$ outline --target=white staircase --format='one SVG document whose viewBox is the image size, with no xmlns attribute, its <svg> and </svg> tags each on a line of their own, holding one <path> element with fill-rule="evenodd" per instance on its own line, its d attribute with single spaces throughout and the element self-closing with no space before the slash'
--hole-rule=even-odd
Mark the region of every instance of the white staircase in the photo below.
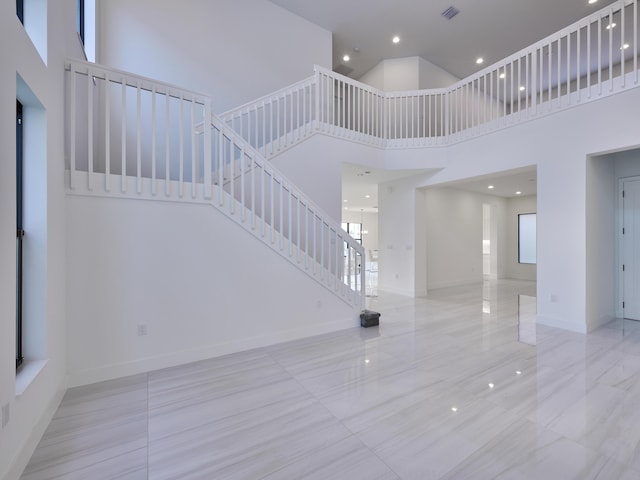
<svg viewBox="0 0 640 480">
<path fill-rule="evenodd" d="M 71 194 L 210 204 L 301 270 L 355 308 L 364 308 L 365 255 L 362 246 L 341 229 L 341 225 L 326 214 L 255 149 L 213 114 L 209 97 L 138 76 L 81 61 L 69 61 L 68 66 L 69 104 L 68 115 L 68 190 Z"/>
</svg>

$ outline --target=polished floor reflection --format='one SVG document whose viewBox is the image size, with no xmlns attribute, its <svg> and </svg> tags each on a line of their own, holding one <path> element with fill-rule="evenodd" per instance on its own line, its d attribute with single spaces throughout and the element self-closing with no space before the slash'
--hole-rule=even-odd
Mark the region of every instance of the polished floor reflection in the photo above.
<svg viewBox="0 0 640 480">
<path fill-rule="evenodd" d="M 433 291 L 427 300 L 383 294 L 369 300 L 369 307 L 382 313 L 380 328 L 357 328 L 104 383 L 69 390 L 24 473 L 23 479 L 345 479 L 640 479 L 640 327 L 619 320 L 587 336 L 530 324 L 535 286 L 529 282 L 501 281 Z"/>
</svg>

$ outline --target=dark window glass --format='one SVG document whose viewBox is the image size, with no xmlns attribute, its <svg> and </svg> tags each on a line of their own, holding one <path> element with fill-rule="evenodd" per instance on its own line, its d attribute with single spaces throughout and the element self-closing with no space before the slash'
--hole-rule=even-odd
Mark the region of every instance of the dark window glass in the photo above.
<svg viewBox="0 0 640 480">
<path fill-rule="evenodd" d="M 16 0 L 16 7 L 17 15 L 20 21 L 20 22 L 24 24 L 24 0 Z"/>
<path fill-rule="evenodd" d="M 16 222 L 17 226 L 16 249 L 16 369 L 20 366 L 23 360 L 22 343 L 22 301 L 23 285 L 22 262 L 23 247 L 22 242 L 24 233 L 23 230 L 23 108 L 21 103 L 17 100 L 16 125 Z"/>
<path fill-rule="evenodd" d="M 85 43 L 85 17 L 84 4 L 84 0 L 77 0 L 77 30 L 79 34 L 83 44 Z"/>
</svg>

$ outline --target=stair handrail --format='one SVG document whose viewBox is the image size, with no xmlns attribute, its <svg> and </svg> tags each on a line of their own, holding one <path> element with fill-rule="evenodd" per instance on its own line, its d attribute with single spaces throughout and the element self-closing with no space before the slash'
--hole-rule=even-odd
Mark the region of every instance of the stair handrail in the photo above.
<svg viewBox="0 0 640 480">
<path fill-rule="evenodd" d="M 268 243 L 264 237 L 265 225 L 270 224 L 272 247 L 350 304 L 363 308 L 365 295 L 365 249 L 343 230 L 339 224 L 211 110 L 211 97 L 163 82 L 88 62 L 71 59 L 66 62 L 70 92 L 66 120 L 68 126 L 67 161 L 69 192 L 84 195 L 110 196 L 209 203 Z M 251 180 L 242 184 L 242 196 L 234 192 L 236 170 Z M 274 191 L 282 204 L 285 194 L 289 205 L 280 206 L 278 226 L 274 222 Z M 271 219 L 266 219 L 265 188 L 271 193 Z M 256 218 L 262 215 L 262 235 L 255 231 Z M 278 227 L 280 249 L 273 246 L 273 237 Z M 286 240 L 288 252 L 281 252 Z M 245 221 L 249 214 L 251 227 Z M 251 170 L 246 170 L 249 158 Z"/>
<path fill-rule="evenodd" d="M 315 101 L 315 117 L 311 134 L 320 132 L 383 148 L 436 146 L 456 143 L 481 134 L 545 115 L 608 95 L 627 88 L 640 86 L 639 61 L 639 35 L 638 0 L 619 0 L 445 88 L 398 91 L 384 91 L 319 66 L 314 65 Z M 618 29 L 602 30 L 613 21 L 615 15 L 620 16 Z M 278 143 L 278 148 L 270 149 L 264 157 L 270 157 L 284 150 Z M 291 148 L 293 139 L 284 139 L 285 148 Z M 250 109 L 255 103 L 249 102 L 241 108 Z M 624 18 L 633 20 L 625 26 Z M 626 28 L 631 34 L 620 33 Z"/>
</svg>

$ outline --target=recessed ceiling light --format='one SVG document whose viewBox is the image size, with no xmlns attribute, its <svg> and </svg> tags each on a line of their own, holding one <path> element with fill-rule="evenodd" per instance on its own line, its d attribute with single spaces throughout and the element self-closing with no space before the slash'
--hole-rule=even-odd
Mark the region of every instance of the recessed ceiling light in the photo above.
<svg viewBox="0 0 640 480">
<path fill-rule="evenodd" d="M 523 193 L 520 191 L 516 191 L 515 193 L 516 195 L 520 195 Z"/>
<path fill-rule="evenodd" d="M 593 4 L 597 2 L 599 0 L 588 0 L 588 4 Z"/>
<path fill-rule="evenodd" d="M 349 201 L 346 199 L 342 201 L 345 203 L 346 203 Z"/>
<path fill-rule="evenodd" d="M 518 375 L 521 375 L 522 372 L 520 371 L 516 371 L 517 376 Z"/>
<path fill-rule="evenodd" d="M 627 43 L 626 43 L 624 44 L 623 45 L 620 49 L 622 50 L 627 49 L 631 46 Z"/>
<path fill-rule="evenodd" d="M 607 28 L 608 30 L 616 27 L 618 25 L 614 22 L 612 22 L 606 26 L 606 30 Z"/>
<path fill-rule="evenodd" d="M 526 89 L 525 86 L 520 86 L 519 89 L 520 91 L 524 91 Z"/>
<path fill-rule="evenodd" d="M 343 61 L 345 62 L 349 62 L 350 60 L 350 56 L 348 55 L 344 55 L 343 57 Z"/>
<path fill-rule="evenodd" d="M 493 389 L 495 385 L 493 383 L 489 383 L 488 386 L 489 388 Z"/>
<path fill-rule="evenodd" d="M 457 410 L 457 407 L 453 406 L 455 407 L 453 407 L 450 409 L 454 412 L 457 412 L 458 408 Z"/>
<path fill-rule="evenodd" d="M 392 42 L 395 44 L 399 43 L 400 42 L 400 38 L 399 36 L 395 36 L 392 38 Z"/>
<path fill-rule="evenodd" d="M 476 64 L 482 64 L 484 61 L 485 60 L 481 57 L 480 57 L 476 59 Z"/>
<path fill-rule="evenodd" d="M 505 79 L 506 77 L 506 72 L 505 74 L 504 72 L 500 74 L 499 77 L 501 79 Z"/>
<path fill-rule="evenodd" d="M 365 198 L 368 198 L 366 199 L 371 198 L 371 196 L 367 194 L 366 196 L 365 194 Z"/>
<path fill-rule="evenodd" d="M 493 185 L 489 185 L 488 188 L 489 189 L 494 189 L 494 186 Z"/>
</svg>

